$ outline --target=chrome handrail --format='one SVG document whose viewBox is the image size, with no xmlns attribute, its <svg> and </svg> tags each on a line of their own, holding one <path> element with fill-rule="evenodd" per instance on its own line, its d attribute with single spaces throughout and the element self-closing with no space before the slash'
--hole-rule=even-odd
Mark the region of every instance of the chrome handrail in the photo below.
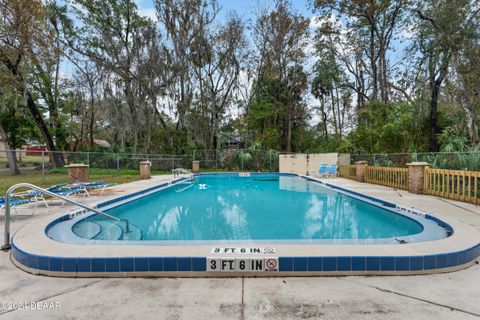
<svg viewBox="0 0 480 320">
<path fill-rule="evenodd" d="M 174 178 L 180 175 L 181 174 L 185 174 L 190 176 L 190 179 L 193 179 L 193 174 L 190 170 L 182 168 L 176 168 L 171 170 L 174 176 Z"/>
<path fill-rule="evenodd" d="M 82 208 L 96 213 L 120 222 L 121 221 L 125 221 L 126 227 L 126 232 L 129 233 L 130 229 L 128 220 L 118 218 L 104 212 L 80 203 L 59 195 L 52 192 L 29 183 L 20 183 L 12 186 L 8 189 L 6 193 L 5 206 L 5 226 L 4 243 L 1 247 L 1 250 L 8 250 L 11 248 L 10 239 L 10 200 L 12 192 L 18 188 L 23 187 L 33 189 L 41 192 L 50 196 L 58 198 L 64 201 L 78 206 Z"/>
</svg>

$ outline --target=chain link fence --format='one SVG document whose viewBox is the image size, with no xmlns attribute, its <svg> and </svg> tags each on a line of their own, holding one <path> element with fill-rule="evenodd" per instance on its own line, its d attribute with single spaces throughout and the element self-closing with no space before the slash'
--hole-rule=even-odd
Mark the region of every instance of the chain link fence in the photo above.
<svg viewBox="0 0 480 320">
<path fill-rule="evenodd" d="M 369 165 L 374 166 L 401 167 L 406 167 L 406 164 L 412 162 L 426 162 L 430 164 L 432 168 L 457 170 L 480 171 L 480 152 L 440 152 L 436 153 L 402 153 L 380 154 L 351 154 L 351 159 L 352 163 L 359 161 L 367 161 Z"/>
<path fill-rule="evenodd" d="M 8 167 L 7 150 L 0 150 L 0 193 L 4 192 L 9 186 L 19 182 L 28 182 L 41 186 L 45 186 L 67 182 L 67 167 L 54 167 L 51 162 L 52 158 L 62 159 L 64 164 L 81 163 L 89 165 L 89 171 L 90 181 L 101 181 L 122 183 L 137 180 L 139 176 L 139 162 L 149 160 L 152 164 L 152 175 L 171 173 L 171 169 L 178 168 L 192 169 L 192 160 L 200 161 L 200 171 L 278 171 L 278 152 L 271 150 L 197 150 L 189 154 L 178 155 L 166 154 L 136 154 L 89 152 L 54 152 L 35 150 L 14 150 L 21 176 L 12 176 Z"/>
<path fill-rule="evenodd" d="M 261 150 L 239 149 L 229 149 L 223 150 L 217 149 L 213 150 L 195 150 L 192 155 L 192 161 L 200 161 L 200 168 L 210 171 L 264 171 L 275 172 L 279 170 L 279 164 L 278 160 L 279 152 L 272 150 Z"/>
</svg>

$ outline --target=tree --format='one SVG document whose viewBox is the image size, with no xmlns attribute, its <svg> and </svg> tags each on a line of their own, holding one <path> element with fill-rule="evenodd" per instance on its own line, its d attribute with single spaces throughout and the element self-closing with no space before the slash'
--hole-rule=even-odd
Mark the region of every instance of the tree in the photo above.
<svg viewBox="0 0 480 320">
<path fill-rule="evenodd" d="M 437 117 L 439 96 L 441 87 L 448 73 L 452 60 L 460 51 L 468 37 L 472 22 L 474 19 L 478 18 L 478 7 L 475 11 L 473 3 L 468 0 L 460 0 L 450 1 L 447 0 L 443 1 L 423 1 L 416 3 L 415 13 L 418 17 L 418 23 L 416 26 L 416 33 L 415 46 L 421 54 L 419 64 L 425 68 L 426 76 L 430 93 L 429 149 L 430 152 L 438 151 L 437 135 L 439 134 L 438 129 Z"/>
<path fill-rule="evenodd" d="M 369 69 L 371 92 L 370 98 L 373 100 L 379 99 L 385 102 L 389 102 L 389 87 L 396 88 L 391 86 L 389 73 L 390 69 L 387 54 L 391 47 L 395 32 L 404 21 L 404 15 L 408 0 L 400 0 L 396 1 L 384 0 L 379 1 L 363 0 L 356 1 L 350 0 L 314 0 L 314 7 L 323 15 L 322 18 L 328 20 L 330 14 L 334 13 L 342 16 L 347 22 L 347 28 L 364 40 L 356 43 L 363 51 L 369 62 Z"/>
<path fill-rule="evenodd" d="M 47 20 L 47 9 L 41 1 L 19 0 L 21 1 L 1 0 L 0 7 L 3 18 L 0 23 L 1 34 L 0 57 L 2 72 L 5 76 L 5 80 L 23 94 L 26 104 L 36 123 L 48 148 L 52 153 L 50 158 L 54 166 L 63 166 L 63 158 L 61 154 L 56 153 L 57 149 L 54 141 L 54 137 L 47 123 L 44 118 L 44 114 L 34 93 L 36 84 L 35 79 L 35 69 L 40 56 L 47 61 L 58 49 L 55 45 L 54 32 Z"/>
<path fill-rule="evenodd" d="M 114 1 L 107 2 L 98 0 L 76 0 L 75 12 L 78 19 L 82 22 L 82 26 L 71 32 L 76 42 L 71 46 L 96 63 L 99 67 L 108 72 L 104 75 L 109 79 L 104 92 L 113 95 L 111 100 L 119 110 L 125 108 L 128 113 L 128 121 L 124 118 L 120 128 L 122 136 L 130 134 L 133 139 L 133 148 L 136 152 L 141 134 L 142 126 L 139 120 L 141 113 L 139 109 L 140 102 L 136 94 L 140 79 L 136 77 L 136 66 L 140 64 L 142 56 L 140 47 L 144 42 L 144 32 L 151 27 L 151 21 L 139 15 L 138 10 L 134 2 L 130 0 Z M 118 95 L 122 95 L 123 99 L 119 99 Z"/>
<path fill-rule="evenodd" d="M 199 45 L 206 42 L 204 37 L 207 33 L 207 28 L 214 20 L 219 11 L 216 1 L 192 0 L 155 0 L 155 6 L 158 18 L 164 29 L 169 46 L 170 52 L 169 57 L 169 65 L 173 73 L 173 78 L 172 85 L 167 88 L 167 94 L 171 99 L 172 105 L 171 107 L 175 112 L 177 119 L 176 128 L 184 131 L 188 128 L 186 116 L 190 110 L 194 97 L 194 92 L 197 85 L 194 83 L 196 66 L 194 64 L 194 58 Z"/>
<path fill-rule="evenodd" d="M 199 86 L 199 104 L 207 115 L 210 134 L 205 143 L 205 147 L 216 149 L 219 147 L 219 138 L 221 122 L 228 108 L 232 103 L 235 96 L 235 91 L 237 87 L 242 61 L 245 57 L 246 42 L 243 32 L 244 27 L 240 19 L 235 15 L 231 15 L 225 23 L 215 28 L 215 32 L 209 29 L 205 37 L 195 44 L 195 48 L 193 59 L 197 79 Z"/>
<path fill-rule="evenodd" d="M 307 77 L 303 67 L 305 56 L 304 48 L 307 46 L 309 21 L 301 15 L 294 12 L 289 1 L 283 0 L 277 0 L 272 11 L 260 11 L 255 22 L 255 30 L 253 37 L 258 53 L 255 86 L 253 96 L 252 105 L 260 103 L 274 106 L 275 110 L 273 114 L 272 125 L 281 129 L 280 134 L 282 138 L 282 148 L 288 152 L 292 151 L 292 133 L 295 128 L 305 124 L 306 116 L 306 106 L 303 100 L 303 94 L 307 87 Z M 249 107 L 250 113 L 257 108 Z"/>
<path fill-rule="evenodd" d="M 326 49 L 317 44 L 317 53 L 320 58 L 314 65 L 314 77 L 311 86 L 311 90 L 314 97 L 320 100 L 320 110 L 322 117 L 322 121 L 324 134 L 324 138 L 328 140 L 328 123 L 331 118 L 333 121 L 334 133 L 335 139 L 340 140 L 346 128 L 345 122 L 345 118 L 352 118 L 350 111 L 353 109 L 351 103 L 351 90 L 352 84 L 350 84 L 329 48 Z"/>
</svg>

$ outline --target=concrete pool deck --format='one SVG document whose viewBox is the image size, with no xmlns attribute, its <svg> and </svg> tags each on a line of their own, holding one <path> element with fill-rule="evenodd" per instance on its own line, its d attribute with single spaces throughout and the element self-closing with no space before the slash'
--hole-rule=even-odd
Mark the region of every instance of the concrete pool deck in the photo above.
<svg viewBox="0 0 480 320">
<path fill-rule="evenodd" d="M 478 264 L 467 269 L 451 273 L 405 277 L 386 277 L 292 278 L 171 279 L 75 279 L 40 277 L 23 272 L 10 263 L 8 251 L 0 254 L 0 303 L 60 302 L 60 308 L 55 310 L 0 310 L 0 318 L 24 319 L 55 318 L 107 318 L 125 319 L 133 317 L 164 319 L 282 319 L 304 318 L 309 319 L 322 318 L 403 319 L 408 317 L 431 319 L 471 319 L 480 317 L 480 306 L 477 301 L 480 294 L 480 269 Z M 418 208 L 432 211 L 440 217 L 444 215 L 457 219 L 480 231 L 480 208 L 468 204 L 426 196 L 411 195 L 406 192 L 368 184 L 362 184 L 343 179 L 334 179 L 329 182 L 400 204 L 411 204 L 413 199 Z M 58 208 L 39 209 L 34 217 L 16 218 L 12 224 L 12 233 L 25 225 L 47 217 L 51 218 L 58 215 Z M 139 181 L 115 187 L 127 193 L 172 178 L 164 176 L 147 181 Z M 98 197 L 83 200 L 85 204 L 99 201 Z M 3 237 L 3 219 L 0 233 Z M 103 200 L 113 196 L 103 196 Z"/>
</svg>

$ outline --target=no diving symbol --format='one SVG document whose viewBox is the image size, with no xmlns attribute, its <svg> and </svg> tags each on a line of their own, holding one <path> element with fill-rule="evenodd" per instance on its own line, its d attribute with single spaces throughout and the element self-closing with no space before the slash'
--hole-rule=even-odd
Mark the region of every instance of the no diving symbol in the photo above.
<svg viewBox="0 0 480 320">
<path fill-rule="evenodd" d="M 263 249 L 264 253 L 274 253 L 275 251 L 273 248 L 267 247 Z"/>
<path fill-rule="evenodd" d="M 275 259 L 267 259 L 266 261 L 266 265 L 268 269 L 275 269 L 277 265 L 277 263 Z"/>
</svg>

